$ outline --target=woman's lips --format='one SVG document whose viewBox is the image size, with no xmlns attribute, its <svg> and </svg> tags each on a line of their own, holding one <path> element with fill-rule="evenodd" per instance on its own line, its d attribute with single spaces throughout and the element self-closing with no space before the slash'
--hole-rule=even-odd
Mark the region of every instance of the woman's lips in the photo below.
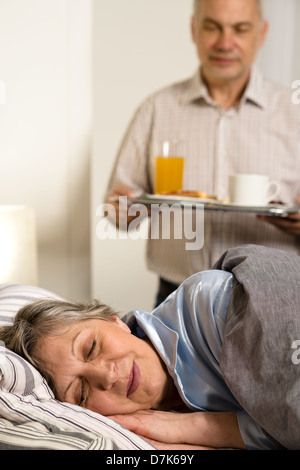
<svg viewBox="0 0 300 470">
<path fill-rule="evenodd" d="M 136 363 L 134 362 L 131 370 L 129 376 L 127 386 L 127 396 L 129 396 L 135 392 L 138 388 L 140 384 L 141 377 L 140 370 Z"/>
</svg>

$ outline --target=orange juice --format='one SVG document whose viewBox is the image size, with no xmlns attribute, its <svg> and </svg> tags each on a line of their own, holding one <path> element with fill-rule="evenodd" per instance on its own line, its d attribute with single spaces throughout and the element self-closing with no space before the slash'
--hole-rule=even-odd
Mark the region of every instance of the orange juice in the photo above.
<svg viewBox="0 0 300 470">
<path fill-rule="evenodd" d="M 155 181 L 155 193 L 160 194 L 172 192 L 177 191 L 182 189 L 183 176 L 184 164 L 184 157 L 176 157 L 170 156 L 166 157 L 158 156 L 156 158 Z"/>
</svg>

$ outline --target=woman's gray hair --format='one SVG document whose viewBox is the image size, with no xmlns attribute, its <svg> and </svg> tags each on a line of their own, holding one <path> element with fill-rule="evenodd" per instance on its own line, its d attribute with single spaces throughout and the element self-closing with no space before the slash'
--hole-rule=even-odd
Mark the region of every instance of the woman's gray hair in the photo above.
<svg viewBox="0 0 300 470">
<path fill-rule="evenodd" d="M 110 317 L 117 314 L 108 306 L 95 301 L 88 303 L 76 303 L 51 299 L 43 299 L 32 302 L 26 305 L 19 310 L 12 325 L 0 327 L 0 340 L 5 343 L 5 347 L 21 356 L 34 366 L 45 377 L 54 392 L 54 387 L 51 378 L 45 369 L 41 365 L 35 353 L 35 348 L 39 340 L 49 335 L 58 335 L 63 333 L 70 326 L 81 321 L 91 319 L 96 319 L 109 320 Z"/>
</svg>

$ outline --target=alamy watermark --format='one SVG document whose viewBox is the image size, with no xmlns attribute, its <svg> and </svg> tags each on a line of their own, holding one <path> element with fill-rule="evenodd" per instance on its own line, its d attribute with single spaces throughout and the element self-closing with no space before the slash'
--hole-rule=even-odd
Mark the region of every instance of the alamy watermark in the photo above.
<svg viewBox="0 0 300 470">
<path fill-rule="evenodd" d="M 199 250 L 203 247 L 204 241 L 204 207 L 201 203 L 193 207 L 189 204 L 183 204 L 175 203 L 171 205 L 166 203 L 145 205 L 140 203 L 128 204 L 127 196 L 120 196 L 118 199 L 118 211 L 114 204 L 106 203 L 97 206 L 96 215 L 98 219 L 96 227 L 96 234 L 98 239 L 129 239 L 133 240 L 140 239 L 145 239 L 184 240 L 186 250 Z M 127 215 L 131 219 L 128 224 Z"/>
<path fill-rule="evenodd" d="M 300 340 L 294 340 L 291 346 L 292 349 L 296 349 L 293 353 L 291 358 L 293 363 L 293 364 L 297 365 L 300 364 Z"/>
</svg>

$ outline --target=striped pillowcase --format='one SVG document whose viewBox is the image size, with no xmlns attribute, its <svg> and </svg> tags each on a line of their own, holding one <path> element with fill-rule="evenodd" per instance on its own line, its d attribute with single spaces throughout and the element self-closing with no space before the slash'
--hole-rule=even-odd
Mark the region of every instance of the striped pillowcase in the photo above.
<svg viewBox="0 0 300 470">
<path fill-rule="evenodd" d="M 25 360 L 11 351 L 7 350 L 4 345 L 0 345 L 0 365 L 2 374 L 1 385 L 1 390 L 23 395 L 27 395 L 31 393 L 39 399 L 43 400 L 45 399 L 54 398 L 53 394 L 46 382 L 35 368 Z M 0 326 L 13 323 L 15 315 L 20 308 L 26 304 L 40 298 L 53 298 L 60 299 L 58 296 L 46 290 L 36 287 L 13 284 L 0 285 Z"/>
<path fill-rule="evenodd" d="M 74 405 L 57 401 L 47 383 L 37 370 L 25 360 L 0 344 L 0 449 L 9 447 L 16 448 L 54 448 L 58 447 L 72 448 L 70 442 L 70 435 L 75 432 L 79 448 L 79 440 L 82 439 L 82 448 L 96 448 L 106 450 L 118 449 L 123 450 L 149 450 L 154 448 L 138 436 L 125 429 L 114 421 L 99 414 Z M 36 287 L 12 284 L 0 285 L 0 326 L 7 324 L 12 324 L 17 311 L 27 303 L 40 298 L 61 298 L 46 290 Z M 25 423 L 31 425 L 28 441 L 20 438 L 22 427 Z M 32 423 L 39 423 L 43 430 L 36 430 Z"/>
</svg>

